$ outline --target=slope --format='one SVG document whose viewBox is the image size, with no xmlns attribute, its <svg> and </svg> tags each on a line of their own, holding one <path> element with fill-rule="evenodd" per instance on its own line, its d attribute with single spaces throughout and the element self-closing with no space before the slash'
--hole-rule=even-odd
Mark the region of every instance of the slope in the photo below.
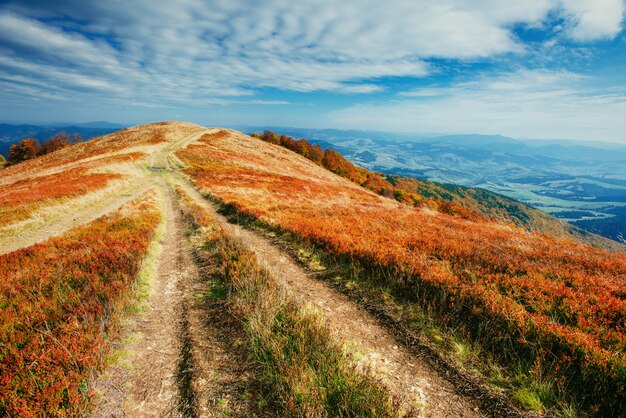
<svg viewBox="0 0 626 418">
<path fill-rule="evenodd" d="M 615 251 L 626 252 L 625 246 L 612 240 L 586 231 L 518 201 L 485 189 L 442 183 L 390 174 L 377 173 L 355 165 L 338 153 L 329 148 L 324 151 L 319 145 L 313 146 L 305 139 L 296 140 L 286 135 L 279 136 L 271 131 L 266 131 L 262 134 L 252 134 L 252 136 L 267 142 L 279 145 L 296 152 L 319 165 L 366 188 L 379 194 L 416 207 L 428 207 L 452 215 L 475 220 L 485 219 L 511 223 L 530 231 L 539 231 L 558 238 L 572 237 L 588 244 Z"/>
<path fill-rule="evenodd" d="M 526 407 L 551 412 L 571 406 L 589 413 L 620 413 L 623 409 L 624 330 L 626 257 L 584 245 L 573 238 L 562 239 L 481 217 L 439 211 L 437 206 L 412 207 L 366 189 L 289 150 L 236 132 L 170 121 L 131 128 L 1 170 L 0 256 L 10 260 L 18 278 L 30 274 L 19 265 L 40 241 L 69 233 L 82 225 L 89 226 L 147 189 L 157 189 L 168 238 L 147 275 L 153 290 L 143 296 L 148 307 L 143 313 L 130 312 L 123 332 L 110 334 L 122 352 L 129 351 L 129 373 L 119 375 L 106 364 L 105 349 L 94 370 L 104 367 L 104 393 L 114 393 L 98 412 L 139 412 L 144 408 L 187 415 L 216 415 L 224 412 L 222 398 L 230 402 L 231 412 L 242 415 L 264 403 L 253 413 L 286 415 L 301 411 L 332 411 L 335 407 L 362 408 L 372 404 L 391 417 L 401 412 L 393 399 L 403 399 L 421 414 L 433 416 L 516 413 L 510 398 L 517 398 Z M 487 376 L 476 377 L 437 351 L 446 347 L 403 335 L 428 334 L 419 321 L 456 333 L 460 340 L 437 337 L 461 353 L 470 350 L 472 363 L 486 358 L 502 371 L 506 382 L 494 391 Z M 190 230 L 177 214 L 178 186 L 219 224 L 224 237 L 214 239 L 216 228 Z M 227 391 L 240 367 L 266 377 L 238 391 Z M 265 375 L 270 361 L 278 361 L 288 354 L 288 364 L 300 366 Z M 546 391 L 528 395 L 528 382 L 546 383 Z M 276 348 L 292 341 L 298 349 L 272 357 Z M 219 369 L 212 356 L 229 359 L 227 369 Z M 66 286 L 63 268 L 53 274 L 61 287 Z M 230 332 L 238 343 L 227 343 L 216 334 Z M 259 346 L 259 333 L 270 336 L 268 345 Z M 253 232 L 227 222 L 238 222 L 258 230 Z M 231 319 L 210 324 L 219 314 Z M 328 396 L 329 384 L 341 397 Z M 76 238 L 71 245 L 79 249 L 83 238 Z M 229 219 L 214 213 L 214 203 Z M 381 305 L 390 306 L 388 312 L 375 311 Z M 305 271 L 293 259 L 308 263 Z M 265 403 L 249 400 L 267 396 Z M 100 232 L 89 237 L 99 243 Z M 368 288 L 381 290 L 363 296 Z M 130 274 L 124 286 L 133 285 Z M 259 294 L 257 289 L 274 283 Z M 264 300 L 277 301 L 270 307 Z"/>
<path fill-rule="evenodd" d="M 624 408 L 623 395 L 625 292 L 626 256 L 587 246 L 571 238 L 561 239 L 488 220 L 470 220 L 434 211 L 427 207 L 415 209 L 370 192 L 281 147 L 229 131 L 212 134 L 176 154 L 191 167 L 186 172 L 199 187 L 239 213 L 258 220 L 274 231 L 288 232 L 323 249 L 338 258 L 356 263 L 375 280 L 381 280 L 419 304 L 446 326 L 456 329 L 505 367 L 518 367 L 533 379 L 542 379 L 557 398 L 570 399 L 591 411 L 603 408 L 612 411 Z"/>
<path fill-rule="evenodd" d="M 51 387 L 58 387 L 60 392 L 50 391 L 45 403 L 31 403 L 28 397 L 5 398 L 6 390 L 0 398 L 0 405 L 6 413 L 25 412 L 7 401 L 28 405 L 32 414 L 81 413 L 90 410 L 94 415 L 141 414 L 211 416 L 223 413 L 245 416 L 253 415 L 251 402 L 256 402 L 255 388 L 242 384 L 241 376 L 259 365 L 248 363 L 246 351 L 225 336 L 241 340 L 241 326 L 232 323 L 236 315 L 226 322 L 215 319 L 228 314 L 229 306 L 217 303 L 212 311 L 206 303 L 208 277 L 220 272 L 199 273 L 208 268 L 192 256 L 186 230 L 164 178 L 187 184 L 174 173 L 180 162 L 172 153 L 203 136 L 217 131 L 186 124 L 168 123 L 132 128 L 11 167 L 0 174 L 7 213 L 0 238 L 0 249 L 16 277 L 29 277 L 29 271 L 20 266 L 27 254 L 43 242 L 40 252 L 47 251 L 49 238 L 72 233 L 74 229 L 100 222 L 99 217 L 115 210 L 147 189 L 157 189 L 165 228 L 161 250 L 150 250 L 150 258 L 140 273 L 128 278 L 122 290 L 128 296 L 136 285 L 136 303 L 117 309 L 115 328 L 110 332 L 94 331 L 98 339 L 90 349 L 99 354 L 81 369 L 83 374 L 68 374 L 66 386 L 59 388 L 56 375 L 51 376 Z M 317 324 L 306 338 L 317 338 L 318 349 L 333 352 L 339 365 L 336 371 L 340 390 L 358 390 L 353 394 L 366 409 L 377 402 L 369 396 L 380 396 L 380 410 L 397 410 L 387 399 L 389 394 L 376 395 L 384 385 L 375 377 L 369 377 L 369 361 L 356 370 L 343 346 L 345 336 L 325 334 Z M 314 282 L 301 270 L 287 274 L 267 263 L 265 252 L 272 251 L 275 259 L 283 252 L 247 232 L 241 245 L 251 248 L 272 274 L 286 283 L 292 276 L 309 283 L 309 290 Z M 471 400 L 453 394 L 453 402 L 429 401 L 428 405 L 436 415 L 463 412 L 464 416 L 475 414 Z M 425 368 L 420 375 L 420 382 L 426 384 L 428 393 L 455 393 L 454 385 Z M 396 346 L 388 332 L 352 306 L 356 318 L 350 323 L 382 337 L 387 346 Z M 394 397 L 404 398 L 409 379 L 415 378 L 403 365 L 397 364 L 391 369 L 405 378 L 392 380 Z M 338 296 L 318 283 L 316 304 L 335 305 Z M 69 365 L 57 364 L 53 358 L 39 357 L 41 367 L 56 367 L 60 375 L 70 370 Z M 52 345 L 63 334 L 53 329 L 40 338 Z M 58 286 L 64 287 L 68 278 L 62 269 L 53 273 Z M 85 346 L 77 346 L 67 350 L 71 358 L 84 356 Z M 271 414 L 285 415 L 295 405 L 278 405 Z M 57 254 L 60 264 L 83 253 Z M 85 246 L 84 238 L 72 239 L 70 249 Z M 85 375 L 96 372 L 101 366 L 104 370 L 92 381 L 83 380 Z M 90 176 L 104 175 L 103 181 L 85 185 Z M 97 243 L 106 236 L 94 231 L 88 238 Z M 96 296 L 94 304 L 105 312 L 111 312 L 108 304 L 98 306 L 100 299 Z M 300 298 L 295 312 L 309 312 Z M 9 281 L 6 290 L 19 294 L 20 290 Z M 38 331 L 27 328 L 24 337 L 31 338 Z M 337 404 L 349 413 L 352 403 Z M 393 356 L 377 354 L 383 359 L 398 357 L 403 349 Z M 123 328 L 119 330 L 120 316 L 126 317 Z M 291 296 L 302 289 L 290 289 L 286 292 Z M 82 316 L 67 320 L 82 323 Z M 358 394 L 368 386 L 371 394 Z M 114 348 L 111 360 L 107 360 L 110 347 Z M 102 292 L 110 291 L 104 279 Z M 311 318 L 329 317 L 320 312 Z M 97 252 L 89 262 L 98 263 Z M 405 408 L 415 408 L 411 399 Z M 33 389 L 25 380 L 26 390 Z M 322 319 L 311 319 L 316 324 Z M 343 302 L 344 309 L 351 304 Z"/>
<path fill-rule="evenodd" d="M 73 227 L 86 223 L 118 207 L 154 183 L 146 167 L 151 156 L 161 154 L 166 147 L 181 141 L 194 139 L 194 134 L 204 129 L 196 125 L 177 123 L 164 124 L 158 123 L 127 129 L 12 166 L 0 170 L 0 254 L 39 242 Z"/>
</svg>

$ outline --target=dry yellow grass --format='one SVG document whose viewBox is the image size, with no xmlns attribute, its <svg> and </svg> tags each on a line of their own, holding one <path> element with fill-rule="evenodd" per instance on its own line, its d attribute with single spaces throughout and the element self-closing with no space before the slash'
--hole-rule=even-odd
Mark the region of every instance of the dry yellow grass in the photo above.
<svg viewBox="0 0 626 418">
<path fill-rule="evenodd" d="M 167 150 L 194 139 L 193 134 L 205 131 L 201 126 L 177 122 L 146 125 L 127 129 L 66 148 L 53 153 L 0 170 L 0 216 L 0 254 L 33 244 L 70 228 L 92 220 L 120 206 L 126 201 L 147 189 L 155 181 L 147 168 L 155 157 L 168 154 Z"/>
</svg>

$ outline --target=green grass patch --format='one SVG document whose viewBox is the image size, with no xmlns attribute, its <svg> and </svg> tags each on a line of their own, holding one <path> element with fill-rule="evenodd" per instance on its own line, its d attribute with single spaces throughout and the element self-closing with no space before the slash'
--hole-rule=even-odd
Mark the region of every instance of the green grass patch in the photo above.
<svg viewBox="0 0 626 418">
<path fill-rule="evenodd" d="M 371 376 L 357 372 L 350 353 L 345 352 L 339 344 L 333 340 L 327 328 L 316 314 L 295 304 L 270 275 L 257 264 L 256 257 L 233 240 L 226 238 L 217 244 L 224 274 L 231 288 L 229 294 L 233 309 L 243 316 L 246 330 L 251 345 L 250 349 L 253 360 L 261 367 L 260 379 L 266 389 L 265 395 L 268 405 L 287 416 L 358 416 L 387 417 L 398 416 L 399 412 L 385 387 Z"/>
<path fill-rule="evenodd" d="M 538 393 L 528 388 L 521 388 L 514 391 L 514 395 L 517 400 L 523 405 L 528 408 L 535 411 L 540 411 L 545 408 Z"/>
</svg>

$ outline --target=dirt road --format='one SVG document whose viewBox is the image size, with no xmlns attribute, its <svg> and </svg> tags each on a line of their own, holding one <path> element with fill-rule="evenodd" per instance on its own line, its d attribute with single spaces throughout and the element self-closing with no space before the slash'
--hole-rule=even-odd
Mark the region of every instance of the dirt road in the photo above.
<svg viewBox="0 0 626 418">
<path fill-rule="evenodd" d="M 251 404 L 247 391 L 253 377 L 236 346 L 239 336 L 233 332 L 222 306 L 212 302 L 207 284 L 212 273 L 211 266 L 203 266 L 195 259 L 179 209 L 171 191 L 163 179 L 163 173 L 185 188 L 193 198 L 215 215 L 223 227 L 257 255 L 258 261 L 284 285 L 299 303 L 310 306 L 322 316 L 337 338 L 356 353 L 362 365 L 370 367 L 383 379 L 392 392 L 418 408 L 420 416 L 447 417 L 473 417 L 486 415 L 473 400 L 459 394 L 452 383 L 420 357 L 413 354 L 395 339 L 392 333 L 362 308 L 334 289 L 307 274 L 291 257 L 265 237 L 237 225 L 231 224 L 176 171 L 181 165 L 173 153 L 214 129 L 206 129 L 184 137 L 153 153 L 148 160 L 150 173 L 130 191 L 122 191 L 116 196 L 77 215 L 66 215 L 31 236 L 0 243 L 1 252 L 8 252 L 43 240 L 94 219 L 114 209 L 152 186 L 160 189 L 164 198 L 165 232 L 145 311 L 129 319 L 122 338 L 116 345 L 116 359 L 101 375 L 94 379 L 92 387 L 98 395 L 94 416 L 250 416 Z"/>
<path fill-rule="evenodd" d="M 250 406 L 245 397 L 250 375 L 245 362 L 233 345 L 232 334 L 225 333 L 223 308 L 209 302 L 206 272 L 196 264 L 186 234 L 186 227 L 181 218 L 180 211 L 169 190 L 164 188 L 166 208 L 166 228 L 156 274 L 152 283 L 146 311 L 138 315 L 127 324 L 125 334 L 117 348 L 118 357 L 122 357 L 123 361 L 109 366 L 104 374 L 95 380 L 93 388 L 98 398 L 94 413 L 97 417 L 126 416 L 186 416 L 249 416 Z"/>
<path fill-rule="evenodd" d="M 420 415 L 430 417 L 471 417 L 484 416 L 476 404 L 467 398 L 458 394 L 453 385 L 419 358 L 413 355 L 399 343 L 389 331 L 379 324 L 377 320 L 364 310 L 339 292 L 307 274 L 291 257 L 263 236 L 237 225 L 229 223 L 225 217 L 216 212 L 215 207 L 198 192 L 180 179 L 179 184 L 199 203 L 212 212 L 226 229 L 257 255 L 258 261 L 288 288 L 290 292 L 300 303 L 310 305 L 320 313 L 337 337 L 359 353 L 362 361 L 373 368 L 383 379 L 394 393 L 411 401 L 419 407 Z"/>
</svg>

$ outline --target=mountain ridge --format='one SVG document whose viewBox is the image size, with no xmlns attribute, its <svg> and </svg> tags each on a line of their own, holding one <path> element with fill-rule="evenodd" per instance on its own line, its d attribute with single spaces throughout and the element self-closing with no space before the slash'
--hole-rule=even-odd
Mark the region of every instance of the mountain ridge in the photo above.
<svg viewBox="0 0 626 418">
<path fill-rule="evenodd" d="M 438 209 L 446 213 L 472 219 L 482 218 L 513 223 L 530 231 L 537 230 L 559 237 L 570 236 L 592 245 L 598 245 L 607 249 L 624 252 L 626 247 L 618 243 L 577 228 L 523 203 L 481 188 L 473 188 L 451 184 L 432 182 L 415 178 L 380 174 L 354 165 L 339 154 L 327 155 L 332 149 L 327 147 L 325 152 L 320 146 L 314 147 L 305 139 L 298 140 L 284 135 L 280 136 L 271 131 L 266 130 L 263 134 L 253 133 L 252 136 L 268 142 L 280 145 L 304 156 L 317 164 L 366 188 L 384 196 L 415 206 L 427 206 Z"/>
</svg>

